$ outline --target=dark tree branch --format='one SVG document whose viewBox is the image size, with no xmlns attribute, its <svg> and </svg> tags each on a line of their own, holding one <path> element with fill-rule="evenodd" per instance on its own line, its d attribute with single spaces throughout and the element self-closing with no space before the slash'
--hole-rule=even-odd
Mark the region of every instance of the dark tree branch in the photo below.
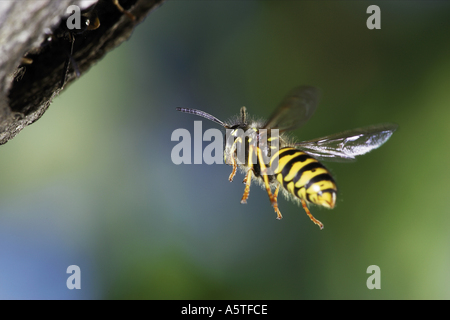
<svg viewBox="0 0 450 320">
<path fill-rule="evenodd" d="M 114 0 L 58 0 L 43 0 L 39 1 L 28 0 L 24 1 L 0 1 L 0 145 L 11 139 L 26 126 L 38 120 L 47 109 L 53 98 L 61 92 L 61 80 L 64 73 L 64 66 L 69 56 L 71 43 L 67 32 L 62 32 L 61 24 L 66 22 L 66 8 L 73 3 L 83 9 L 94 3 L 96 12 L 100 21 L 100 27 L 95 30 L 89 30 L 75 36 L 74 46 L 72 58 L 76 63 L 81 75 L 85 72 L 108 52 L 129 38 L 135 26 L 144 20 L 147 14 L 164 0 L 120 0 L 120 5 L 131 13 L 136 19 L 131 19 L 129 15 L 122 13 L 114 4 Z M 75 72 L 72 66 L 67 76 L 66 84 L 76 80 Z M 60 36 L 53 36 L 51 41 L 45 41 L 49 34 L 58 32 Z M 22 58 L 26 56 L 32 64 L 25 64 Z"/>
</svg>

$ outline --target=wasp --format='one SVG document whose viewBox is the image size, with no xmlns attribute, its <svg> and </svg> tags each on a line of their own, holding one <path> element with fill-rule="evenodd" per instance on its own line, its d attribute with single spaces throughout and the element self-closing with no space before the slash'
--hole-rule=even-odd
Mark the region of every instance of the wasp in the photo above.
<svg viewBox="0 0 450 320">
<path fill-rule="evenodd" d="M 81 12 L 81 28 L 68 30 L 63 23 L 63 33 L 69 37 L 70 45 L 70 49 L 67 53 L 68 57 L 65 62 L 63 70 L 63 75 L 60 84 L 60 88 L 63 88 L 67 78 L 69 71 L 69 66 L 71 62 L 77 77 L 79 78 L 81 74 L 78 67 L 76 62 L 73 57 L 73 53 L 75 40 L 75 36 L 83 33 L 86 31 L 97 30 L 100 26 L 100 20 L 97 11 L 95 10 L 96 4 L 95 4 Z M 134 21 L 135 17 L 130 12 L 126 10 L 119 4 L 119 0 L 112 0 L 112 2 L 117 9 L 124 14 L 131 20 Z"/>
<path fill-rule="evenodd" d="M 245 188 L 241 201 L 244 205 L 248 199 L 252 180 L 259 184 L 266 190 L 278 220 L 282 218 L 278 205 L 278 196 L 280 189 L 286 198 L 299 203 L 313 222 L 323 229 L 323 224 L 313 216 L 308 208 L 308 204 L 313 204 L 331 209 L 335 207 L 337 194 L 337 186 L 330 172 L 320 161 L 337 161 L 341 162 L 354 161 L 356 156 L 363 155 L 385 143 L 398 128 L 398 124 L 384 123 L 342 132 L 307 141 L 297 142 L 287 132 L 298 128 L 306 123 L 317 109 L 319 93 L 318 89 L 310 86 L 301 86 L 293 89 L 286 95 L 267 121 L 250 118 L 245 107 L 241 108 L 240 115 L 230 122 L 224 122 L 201 110 L 185 108 L 176 108 L 181 112 L 193 114 L 210 120 L 220 125 L 226 129 L 227 133 L 224 150 L 224 157 L 225 163 L 233 167 L 228 181 L 232 181 L 238 167 L 245 175 L 244 182 Z M 238 161 L 238 154 L 244 154 L 245 159 Z M 245 135 L 238 134 L 245 131 Z"/>
<path fill-rule="evenodd" d="M 63 51 L 67 57 L 64 63 L 62 76 L 60 81 L 59 88 L 63 89 L 69 74 L 69 68 L 71 64 L 77 77 L 80 77 L 81 73 L 73 56 L 74 52 L 75 39 L 82 36 L 85 32 L 95 30 L 100 27 L 100 19 L 97 9 L 99 2 L 104 7 L 109 3 L 115 6 L 118 11 L 127 16 L 130 20 L 134 21 L 136 20 L 135 16 L 121 6 L 118 0 L 112 0 L 102 1 L 100 0 L 92 5 L 82 10 L 80 16 L 80 27 L 78 28 L 69 29 L 67 24 L 68 16 L 66 15 L 61 21 L 58 27 L 53 30 L 46 30 L 46 38 L 38 48 L 34 48 L 25 54 L 25 56 L 21 58 L 20 70 L 14 74 L 17 81 L 19 81 L 25 72 L 24 67 L 33 63 L 33 59 L 32 56 L 37 55 L 45 48 L 56 42 L 60 39 L 66 39 L 62 43 L 68 40 L 67 47 L 63 46 Z"/>
</svg>

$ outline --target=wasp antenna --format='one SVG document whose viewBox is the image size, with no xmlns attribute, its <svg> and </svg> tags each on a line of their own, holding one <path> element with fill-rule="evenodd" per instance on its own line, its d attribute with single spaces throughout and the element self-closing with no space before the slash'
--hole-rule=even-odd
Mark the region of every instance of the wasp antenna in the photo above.
<svg viewBox="0 0 450 320">
<path fill-rule="evenodd" d="M 215 117 L 203 111 L 195 109 L 187 108 L 183 108 L 177 107 L 176 110 L 184 113 L 188 113 L 200 116 L 207 119 L 217 123 L 222 126 L 226 128 L 228 128 L 228 125 L 223 122 Z"/>
<path fill-rule="evenodd" d="M 242 123 L 244 123 L 244 124 L 248 122 L 246 122 L 247 118 L 247 111 L 245 106 L 243 106 L 240 110 L 240 112 Z"/>
</svg>

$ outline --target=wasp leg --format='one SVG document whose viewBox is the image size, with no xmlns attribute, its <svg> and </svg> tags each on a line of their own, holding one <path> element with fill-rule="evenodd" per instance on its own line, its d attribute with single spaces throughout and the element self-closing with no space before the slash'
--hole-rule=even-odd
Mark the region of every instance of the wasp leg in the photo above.
<svg viewBox="0 0 450 320">
<path fill-rule="evenodd" d="M 229 177 L 229 181 L 232 182 L 235 175 L 236 175 L 237 165 L 236 160 L 234 156 L 234 154 L 236 150 L 236 143 L 241 143 L 243 139 L 239 138 L 234 141 L 232 146 L 231 147 L 230 156 L 231 154 L 231 164 L 233 167 L 232 172 Z M 229 164 L 228 161 L 227 159 L 227 164 Z"/>
<path fill-rule="evenodd" d="M 243 196 L 241 202 L 241 204 L 246 204 L 249 196 L 251 182 L 253 169 L 249 169 L 245 177 L 243 182 L 246 184 Z"/>
<path fill-rule="evenodd" d="M 232 182 L 234 177 L 236 174 L 237 165 L 234 156 L 231 156 L 231 160 L 232 164 L 233 167 L 232 172 L 229 177 L 229 181 Z"/>
<path fill-rule="evenodd" d="M 29 65 L 33 63 L 33 59 L 26 57 L 22 57 L 21 59 L 21 63 L 19 64 L 24 65 Z"/>
<path fill-rule="evenodd" d="M 276 203 L 277 201 L 277 199 L 280 187 L 280 184 L 278 184 L 275 190 L 273 196 Z"/>
<path fill-rule="evenodd" d="M 264 181 L 265 187 L 272 205 L 277 215 L 278 220 L 282 219 L 282 216 L 280 211 L 278 208 L 277 197 L 279 189 L 279 184 L 274 194 L 272 194 L 267 173 L 267 168 L 264 162 L 262 152 L 260 148 L 256 148 L 257 152 L 258 161 L 260 162 L 261 174 L 262 177 Z M 251 145 L 250 148 L 252 147 Z"/>
<path fill-rule="evenodd" d="M 69 33 L 69 37 L 71 45 L 70 46 L 70 52 L 68 52 L 68 57 L 65 62 L 63 70 L 63 76 L 60 83 L 60 89 L 63 89 L 64 85 L 65 85 L 67 76 L 69 72 L 69 68 L 71 60 L 75 70 L 79 70 L 78 69 L 73 58 L 73 50 L 74 46 L 75 38 L 73 34 Z"/>
<path fill-rule="evenodd" d="M 302 198 L 301 200 L 302 206 L 311 220 L 321 228 L 319 229 L 323 229 L 324 226 L 323 225 L 319 220 L 315 219 L 311 213 L 310 212 L 305 201 Z"/>
<path fill-rule="evenodd" d="M 114 4 L 119 10 L 120 11 L 125 14 L 127 15 L 127 17 L 134 21 L 136 19 L 135 16 L 128 11 L 126 10 L 120 5 L 118 0 L 112 0 Z"/>
</svg>

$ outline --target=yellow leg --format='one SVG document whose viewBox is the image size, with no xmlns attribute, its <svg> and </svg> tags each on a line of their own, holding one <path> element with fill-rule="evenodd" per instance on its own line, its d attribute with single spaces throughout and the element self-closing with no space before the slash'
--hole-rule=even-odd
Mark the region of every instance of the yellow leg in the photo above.
<svg viewBox="0 0 450 320">
<path fill-rule="evenodd" d="M 234 177 L 236 174 L 237 165 L 234 156 L 231 156 L 231 160 L 232 164 L 233 167 L 232 172 L 229 177 L 229 181 L 232 182 Z"/>
<path fill-rule="evenodd" d="M 119 4 L 119 0 L 112 0 L 115 5 L 119 10 L 120 11 L 126 15 L 127 15 L 127 17 L 134 21 L 136 19 L 135 16 L 126 10 Z"/>
<path fill-rule="evenodd" d="M 231 164 L 233 167 L 232 172 L 229 177 L 229 181 L 232 182 L 235 175 L 236 175 L 237 165 L 236 160 L 234 156 L 234 152 L 236 151 L 236 143 L 241 143 L 242 141 L 242 139 L 238 138 L 233 142 L 233 144 L 229 153 L 230 153 L 231 159 Z M 227 164 L 229 164 L 228 162 L 227 160 Z"/>
<path fill-rule="evenodd" d="M 249 169 L 245 177 L 243 182 L 246 184 L 243 196 L 241 200 L 241 204 L 246 204 L 249 196 L 251 181 L 253 169 Z"/>
<path fill-rule="evenodd" d="M 275 204 L 274 208 L 276 213 L 277 213 L 277 218 L 278 220 L 282 219 L 282 217 L 281 213 L 278 208 L 277 201 L 278 194 L 280 187 L 280 185 L 279 184 L 276 188 L 276 189 L 273 195 Z"/>
<path fill-rule="evenodd" d="M 279 186 L 277 186 L 273 195 L 273 196 L 276 202 L 277 200 L 277 199 L 280 187 L 280 184 L 277 185 Z"/>
<path fill-rule="evenodd" d="M 315 219 L 311 213 L 310 212 L 305 201 L 302 198 L 301 200 L 302 206 L 312 221 L 320 227 L 320 229 L 323 229 L 323 225 L 319 220 Z"/>
<path fill-rule="evenodd" d="M 279 189 L 279 185 L 275 191 L 275 194 L 272 194 L 267 174 L 267 167 L 265 166 L 263 156 L 260 148 L 256 148 L 257 155 L 260 166 L 261 171 L 261 175 L 264 181 L 265 187 L 272 205 L 277 215 L 278 220 L 282 219 L 282 216 L 280 210 L 278 209 L 277 198 L 278 193 Z M 253 146 L 250 146 L 250 150 L 252 150 L 251 147 Z"/>
</svg>

